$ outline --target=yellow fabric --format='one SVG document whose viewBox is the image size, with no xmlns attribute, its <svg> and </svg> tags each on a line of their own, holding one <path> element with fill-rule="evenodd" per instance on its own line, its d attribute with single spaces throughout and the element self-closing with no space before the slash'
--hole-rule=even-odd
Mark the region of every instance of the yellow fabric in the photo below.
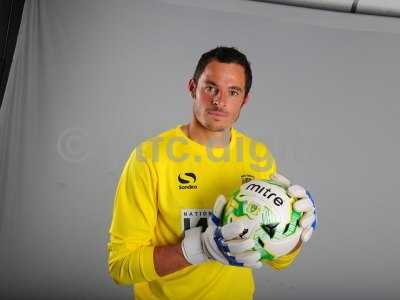
<svg viewBox="0 0 400 300">
<path fill-rule="evenodd" d="M 207 262 L 196 266 L 191 266 L 174 273 L 161 277 L 155 271 L 153 257 L 154 246 L 180 243 L 185 229 L 203 224 L 212 209 L 216 197 L 221 193 L 227 196 L 245 181 L 254 178 L 269 178 L 276 170 L 276 164 L 267 147 L 263 143 L 258 143 L 235 129 L 231 129 L 231 140 L 227 148 L 208 148 L 188 139 L 179 126 L 144 142 L 132 152 L 124 168 L 117 187 L 114 203 L 113 217 L 110 230 L 109 253 L 109 272 L 114 281 L 120 284 L 134 284 L 135 299 L 187 299 L 196 300 L 233 299 L 240 300 L 253 298 L 254 284 L 252 272 L 249 268 L 226 266 L 214 261 Z M 278 270 L 288 267 L 299 253 L 300 249 L 270 264 Z"/>
</svg>

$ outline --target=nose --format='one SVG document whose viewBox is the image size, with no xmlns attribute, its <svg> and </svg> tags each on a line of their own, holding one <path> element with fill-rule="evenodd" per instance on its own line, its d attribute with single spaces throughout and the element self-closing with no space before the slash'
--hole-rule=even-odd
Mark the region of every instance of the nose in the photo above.
<svg viewBox="0 0 400 300">
<path fill-rule="evenodd" d="M 212 104 L 216 105 L 218 107 L 225 107 L 226 102 L 225 97 L 222 93 L 221 91 L 217 91 L 213 96 L 212 99 Z"/>
</svg>

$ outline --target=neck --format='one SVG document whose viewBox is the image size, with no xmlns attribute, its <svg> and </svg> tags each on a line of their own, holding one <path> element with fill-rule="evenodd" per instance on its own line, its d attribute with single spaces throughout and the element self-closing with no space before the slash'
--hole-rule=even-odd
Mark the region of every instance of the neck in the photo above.
<svg viewBox="0 0 400 300">
<path fill-rule="evenodd" d="M 200 144 L 215 147 L 224 147 L 229 144 L 231 137 L 230 128 L 225 129 L 220 131 L 212 131 L 208 129 L 201 124 L 195 118 L 188 124 L 183 126 L 182 129 L 187 136 L 192 140 Z"/>
</svg>

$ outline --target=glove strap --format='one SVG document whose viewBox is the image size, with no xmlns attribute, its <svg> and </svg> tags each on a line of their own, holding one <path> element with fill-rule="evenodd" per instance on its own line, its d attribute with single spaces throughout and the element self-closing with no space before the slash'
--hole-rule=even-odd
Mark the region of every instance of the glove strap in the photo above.
<svg viewBox="0 0 400 300">
<path fill-rule="evenodd" d="M 316 207 L 315 202 L 311 194 L 309 193 L 311 192 L 306 191 L 307 195 L 312 202 L 314 207 L 314 213 L 315 219 L 312 225 L 311 226 L 315 232 L 317 225 L 317 220 Z"/>
</svg>

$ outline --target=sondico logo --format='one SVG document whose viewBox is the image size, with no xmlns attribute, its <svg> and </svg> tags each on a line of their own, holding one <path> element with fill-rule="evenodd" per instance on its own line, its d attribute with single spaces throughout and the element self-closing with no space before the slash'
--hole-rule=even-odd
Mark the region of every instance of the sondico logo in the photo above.
<svg viewBox="0 0 400 300">
<path fill-rule="evenodd" d="M 283 199 L 278 196 L 275 193 L 271 192 L 271 189 L 264 186 L 259 185 L 259 184 L 252 183 L 248 185 L 247 185 L 245 189 L 248 190 L 252 191 L 254 190 L 255 192 L 260 194 L 268 199 L 275 197 L 273 200 L 273 203 L 277 206 L 282 206 L 283 204 Z"/>
<path fill-rule="evenodd" d="M 182 189 L 197 189 L 197 185 L 193 184 L 196 182 L 197 178 L 195 174 L 190 172 L 185 172 L 187 173 L 179 174 L 178 176 L 178 180 L 180 184 L 179 187 L 180 191 Z"/>
</svg>

